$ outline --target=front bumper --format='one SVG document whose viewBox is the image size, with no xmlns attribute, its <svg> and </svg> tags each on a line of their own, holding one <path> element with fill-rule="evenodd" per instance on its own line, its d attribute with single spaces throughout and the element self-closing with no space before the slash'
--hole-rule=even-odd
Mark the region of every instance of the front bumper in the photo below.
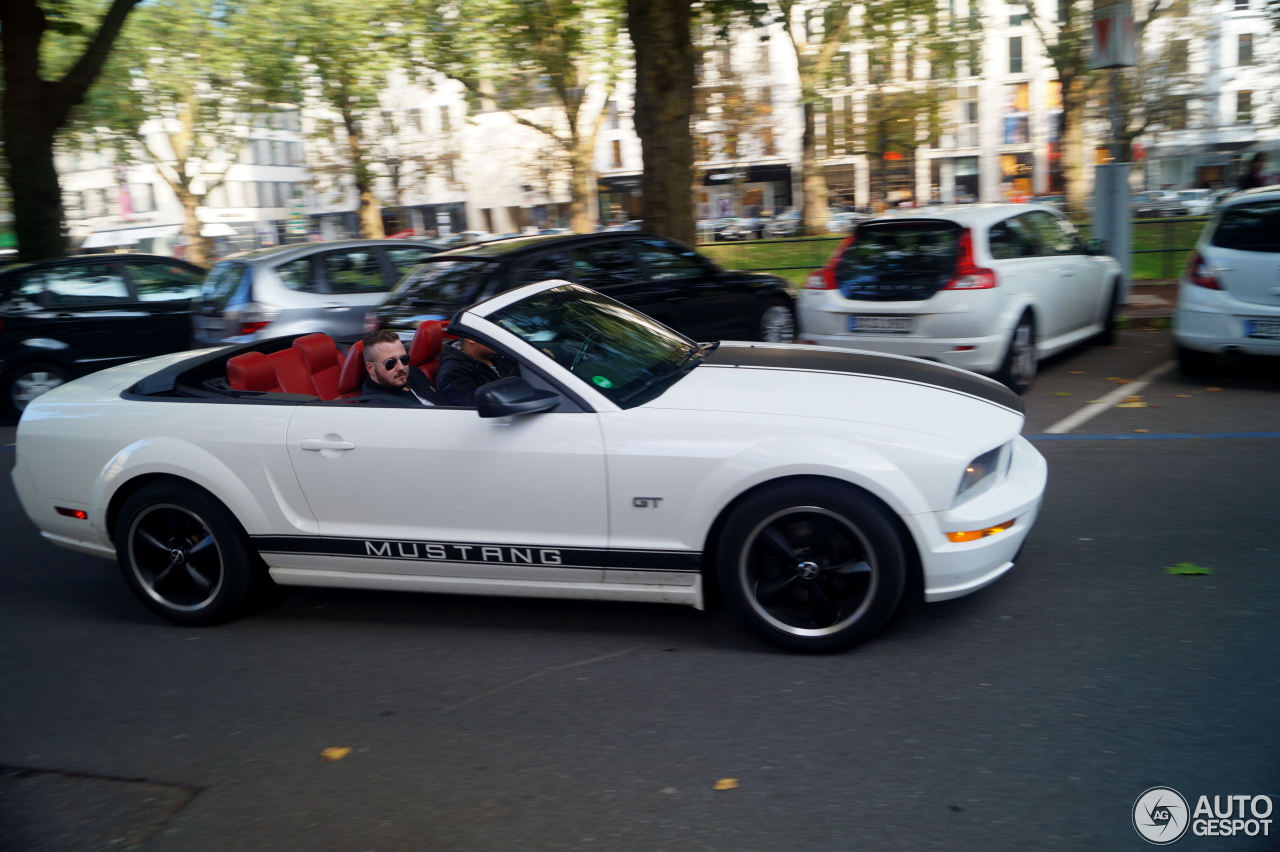
<svg viewBox="0 0 1280 852">
<path fill-rule="evenodd" d="M 1025 541 L 1037 517 L 1047 479 L 1047 465 L 1042 454 L 1024 438 L 1019 435 L 1014 441 L 1010 468 L 1001 482 L 983 494 L 948 511 L 914 516 L 913 530 L 920 552 L 924 583 L 924 599 L 930 603 L 967 595 L 993 582 L 1013 567 L 1013 560 Z M 1009 520 L 1014 521 L 1000 533 L 968 542 L 951 542 L 946 533 L 1004 525 Z"/>
</svg>

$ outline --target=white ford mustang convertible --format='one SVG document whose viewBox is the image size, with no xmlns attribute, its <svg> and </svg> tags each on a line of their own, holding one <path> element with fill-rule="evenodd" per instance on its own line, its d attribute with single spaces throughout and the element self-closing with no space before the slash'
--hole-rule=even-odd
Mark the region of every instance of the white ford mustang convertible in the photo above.
<svg viewBox="0 0 1280 852">
<path fill-rule="evenodd" d="M 918 359 L 794 345 L 694 342 L 613 300 L 580 286 L 553 280 L 508 291 L 459 313 L 448 330 L 484 341 L 519 364 L 519 374 L 480 388 L 474 407 L 390 407 L 355 396 L 364 356 L 342 353 L 322 334 L 162 356 L 100 372 L 43 394 L 27 407 L 18 428 L 14 482 L 24 509 L 48 541 L 118 561 L 125 579 L 148 608 L 179 624 L 208 624 L 233 618 L 270 584 L 680 603 L 700 608 L 715 593 L 762 639 L 799 652 L 841 650 L 879 630 L 910 588 L 930 602 L 972 593 L 1008 572 L 1036 517 L 1047 477 L 1044 459 L 1020 434 L 1024 414 L 1019 397 L 987 378 Z M 425 322 L 411 342 L 412 367 L 432 373 L 440 348 L 441 326 Z"/>
</svg>

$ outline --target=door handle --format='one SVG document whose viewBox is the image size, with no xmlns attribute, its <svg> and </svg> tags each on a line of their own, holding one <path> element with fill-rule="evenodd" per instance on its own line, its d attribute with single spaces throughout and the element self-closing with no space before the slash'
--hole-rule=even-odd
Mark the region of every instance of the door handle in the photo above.
<svg viewBox="0 0 1280 852">
<path fill-rule="evenodd" d="M 326 450 L 341 450 L 345 451 L 354 449 L 357 445 L 353 442 L 338 440 L 331 440 L 315 438 L 302 440 L 300 445 L 302 450 L 316 452 Z"/>
</svg>

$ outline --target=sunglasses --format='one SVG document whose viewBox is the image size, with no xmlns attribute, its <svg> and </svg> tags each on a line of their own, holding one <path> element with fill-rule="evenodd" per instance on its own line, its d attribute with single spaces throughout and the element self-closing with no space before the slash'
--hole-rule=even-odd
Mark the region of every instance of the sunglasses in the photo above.
<svg viewBox="0 0 1280 852">
<path fill-rule="evenodd" d="M 404 354 L 400 356 L 388 358 L 382 363 L 383 369 L 389 371 L 393 370 L 397 362 L 404 365 L 408 365 L 410 362 L 409 354 Z"/>
</svg>

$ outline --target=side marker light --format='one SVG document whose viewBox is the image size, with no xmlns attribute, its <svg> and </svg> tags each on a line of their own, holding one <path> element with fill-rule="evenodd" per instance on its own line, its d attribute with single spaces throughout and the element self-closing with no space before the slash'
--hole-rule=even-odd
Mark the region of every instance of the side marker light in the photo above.
<svg viewBox="0 0 1280 852">
<path fill-rule="evenodd" d="M 960 543 L 972 541 L 998 534 L 1004 531 L 1013 525 L 1015 519 L 1011 519 L 998 525 L 979 530 L 951 532 L 946 534 L 947 538 L 952 542 Z"/>
<path fill-rule="evenodd" d="M 83 510 L 64 507 L 54 507 L 58 513 L 62 515 L 80 520 L 87 520 L 87 513 Z"/>
</svg>

